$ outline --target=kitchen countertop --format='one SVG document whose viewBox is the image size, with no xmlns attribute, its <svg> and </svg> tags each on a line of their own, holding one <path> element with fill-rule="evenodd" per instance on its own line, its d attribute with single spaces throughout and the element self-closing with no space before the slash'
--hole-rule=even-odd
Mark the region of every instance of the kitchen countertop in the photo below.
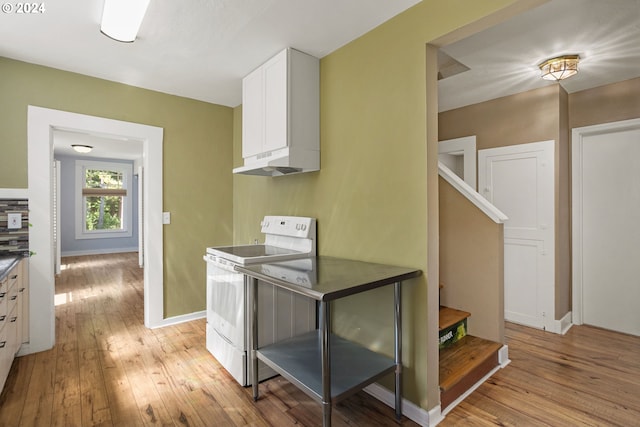
<svg viewBox="0 0 640 427">
<path fill-rule="evenodd" d="M 23 258 L 21 255 L 0 255 L 0 280 L 4 279 L 12 268 Z"/>
<path fill-rule="evenodd" d="M 419 276 L 422 272 L 417 269 L 322 256 L 294 260 L 243 266 L 237 266 L 235 270 L 253 277 L 320 301 L 329 301 L 390 284 Z"/>
</svg>

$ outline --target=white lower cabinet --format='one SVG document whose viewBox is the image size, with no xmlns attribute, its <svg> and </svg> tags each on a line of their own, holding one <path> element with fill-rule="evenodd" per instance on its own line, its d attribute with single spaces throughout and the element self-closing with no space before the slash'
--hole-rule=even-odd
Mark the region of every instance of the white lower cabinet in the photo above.
<svg viewBox="0 0 640 427">
<path fill-rule="evenodd" d="M 27 260 L 22 258 L 9 272 L 4 279 L 0 280 L 0 390 L 2 390 L 6 381 L 7 377 L 16 354 L 19 350 L 23 342 L 29 338 L 25 336 L 25 310 L 28 306 L 28 299 L 23 298 L 27 295 L 28 283 L 24 273 L 27 269 Z"/>
</svg>

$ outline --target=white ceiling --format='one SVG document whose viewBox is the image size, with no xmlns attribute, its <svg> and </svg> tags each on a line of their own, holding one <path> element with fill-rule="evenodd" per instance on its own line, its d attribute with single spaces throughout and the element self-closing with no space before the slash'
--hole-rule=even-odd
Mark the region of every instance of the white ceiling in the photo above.
<svg viewBox="0 0 640 427">
<path fill-rule="evenodd" d="M 162 92 L 229 106 L 238 106 L 241 101 L 241 78 L 283 48 L 291 46 L 319 57 L 323 57 L 421 0 L 193 0 L 189 2 L 170 0 L 152 0 L 135 43 L 118 43 L 102 35 L 99 28 L 103 0 L 57 0 L 45 3 L 45 13 L 26 15 L 0 13 L 0 56 L 88 75 Z M 552 84 L 539 78 L 537 64 L 557 54 L 578 52 L 582 58 L 579 74 L 561 84 L 570 92 L 640 76 L 640 0 L 552 0 L 547 3 L 495 27 L 443 48 L 446 53 L 468 67 L 469 71 L 439 81 L 439 104 L 443 111 Z M 126 145 L 114 140 L 104 150 L 118 157 L 113 151 Z M 55 141 L 68 141 L 79 136 L 60 134 Z M 90 145 L 101 146 L 108 141 L 97 137 Z M 93 150 L 96 157 L 102 150 Z M 122 153 L 123 159 L 132 153 Z"/>
<path fill-rule="evenodd" d="M 553 0 L 473 36 L 442 48 L 444 52 L 471 70 L 439 81 L 439 109 L 444 111 L 557 83 L 541 80 L 538 65 L 547 59 L 564 54 L 579 54 L 581 58 L 577 75 L 561 82 L 564 89 L 570 93 L 640 76 L 640 0 Z"/>
<path fill-rule="evenodd" d="M 116 138 L 56 129 L 53 133 L 54 154 L 56 158 L 60 156 L 77 157 L 102 158 L 121 159 L 134 161 L 142 158 L 142 141 L 138 141 L 125 138 L 116 139 Z M 71 146 L 72 144 L 87 145 L 93 147 L 92 152 L 81 154 L 75 152 Z"/>
<path fill-rule="evenodd" d="M 0 13 L 0 56 L 11 58 L 222 105 L 234 107 L 241 103 L 241 78 L 281 50 L 290 46 L 321 58 L 415 4 L 420 0 L 194 0 L 187 1 L 151 0 L 135 43 L 119 43 L 101 34 L 99 28 L 104 0 L 57 0 L 45 3 L 45 13 L 26 15 Z"/>
</svg>

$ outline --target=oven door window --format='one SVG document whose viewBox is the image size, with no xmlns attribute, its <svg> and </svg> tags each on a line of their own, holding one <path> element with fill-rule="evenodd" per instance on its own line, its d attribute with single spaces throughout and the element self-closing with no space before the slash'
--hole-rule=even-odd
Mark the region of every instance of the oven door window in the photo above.
<svg viewBox="0 0 640 427">
<path fill-rule="evenodd" d="M 208 261 L 207 266 L 207 321 L 223 338 L 241 350 L 245 350 L 245 304 L 244 275 Z"/>
</svg>

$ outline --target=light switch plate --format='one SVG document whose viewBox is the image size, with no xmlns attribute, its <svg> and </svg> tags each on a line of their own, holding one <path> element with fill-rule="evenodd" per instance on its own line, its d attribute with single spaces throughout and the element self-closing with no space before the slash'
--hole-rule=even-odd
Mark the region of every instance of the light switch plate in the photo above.
<svg viewBox="0 0 640 427">
<path fill-rule="evenodd" d="M 8 228 L 11 229 L 18 229 L 22 228 L 22 217 L 21 213 L 8 213 L 7 216 L 8 216 L 7 221 L 8 219 Z"/>
<path fill-rule="evenodd" d="M 171 216 L 170 212 L 163 212 L 163 218 L 162 216 L 163 224 L 170 224 L 171 222 Z"/>
</svg>

